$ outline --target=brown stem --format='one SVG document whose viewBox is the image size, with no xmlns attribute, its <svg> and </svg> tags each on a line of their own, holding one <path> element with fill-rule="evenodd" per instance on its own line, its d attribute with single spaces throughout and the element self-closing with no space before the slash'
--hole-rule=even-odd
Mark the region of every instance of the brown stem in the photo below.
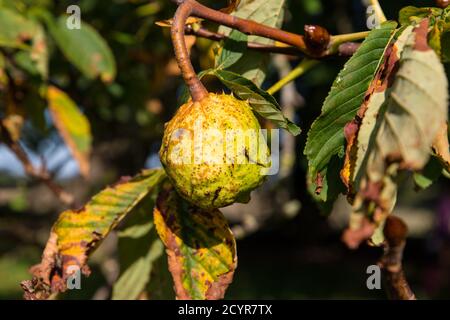
<svg viewBox="0 0 450 320">
<path fill-rule="evenodd" d="M 251 50 L 273 53 L 277 53 L 281 54 L 301 56 L 304 55 L 300 50 L 294 47 L 290 46 L 285 46 L 267 45 L 259 43 L 253 42 L 247 42 L 247 48 Z M 185 29 L 185 33 L 188 34 L 207 39 L 214 41 L 219 41 L 224 40 L 229 38 L 223 34 L 219 33 L 213 32 L 205 28 L 194 29 L 191 25 L 187 25 Z"/>
<path fill-rule="evenodd" d="M 307 47 L 303 36 L 281 30 L 260 24 L 251 20 L 243 19 L 218 11 L 209 8 L 193 0 L 178 0 L 178 2 L 190 3 L 192 7 L 192 13 L 193 15 L 240 31 L 246 34 L 264 37 L 281 42 L 293 46 L 306 53 L 310 53 Z"/>
<path fill-rule="evenodd" d="M 296 56 L 305 56 L 304 52 L 292 46 L 267 45 L 259 43 L 253 42 L 247 42 L 247 48 L 250 50 L 279 54 L 282 54 Z M 213 41 L 220 41 L 228 39 L 226 35 L 219 33 L 213 32 L 207 29 L 202 27 L 193 29 L 192 25 L 186 25 L 185 30 L 185 34 L 194 35 L 194 36 L 204 38 Z M 361 43 L 351 42 L 347 42 L 342 44 L 338 48 L 337 53 L 342 56 L 350 56 L 354 54 L 359 47 Z M 336 52 L 327 52 L 321 57 L 331 56 Z"/>
<path fill-rule="evenodd" d="M 188 87 L 192 97 L 193 101 L 200 101 L 209 94 L 197 76 L 190 60 L 189 53 L 186 46 L 184 35 L 185 26 L 187 18 L 193 13 L 193 7 L 191 1 L 179 1 L 180 4 L 174 16 L 171 30 L 172 42 L 173 42 L 176 59 L 186 84 Z"/>
<path fill-rule="evenodd" d="M 383 273 L 385 277 L 389 298 L 396 300 L 415 300 L 416 298 L 407 281 L 402 266 L 402 261 L 404 248 L 406 244 L 407 231 L 407 226 L 400 218 L 393 216 L 389 216 L 385 223 L 384 230 L 385 242 L 384 253 L 380 260 L 379 264 L 383 269 Z"/>
<path fill-rule="evenodd" d="M 74 203 L 74 196 L 67 192 L 60 186 L 53 181 L 51 176 L 45 168 L 39 170 L 34 167 L 23 149 L 18 142 L 14 141 L 9 134 L 8 130 L 0 120 L 0 135 L 1 139 L 9 148 L 16 156 L 21 162 L 27 175 L 34 178 L 39 180 L 46 184 L 49 189 L 57 196 L 60 201 L 69 206 L 72 206 Z"/>
</svg>

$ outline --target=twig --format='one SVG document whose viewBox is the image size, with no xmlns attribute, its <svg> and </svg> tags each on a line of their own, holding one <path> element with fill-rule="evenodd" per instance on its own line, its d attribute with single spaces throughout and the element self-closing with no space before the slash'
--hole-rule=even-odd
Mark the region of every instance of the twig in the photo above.
<svg viewBox="0 0 450 320">
<path fill-rule="evenodd" d="M 259 43 L 253 42 L 247 42 L 247 48 L 251 50 L 290 55 L 298 56 L 302 56 L 305 54 L 298 49 L 292 46 L 280 45 L 274 44 L 276 45 L 267 45 Z M 224 40 L 229 38 L 222 34 L 213 32 L 207 29 L 202 27 L 197 29 L 193 29 L 191 25 L 187 25 L 185 29 L 185 33 L 190 35 L 194 35 L 198 37 L 205 38 L 214 41 L 219 41 Z"/>
<path fill-rule="evenodd" d="M 70 193 L 66 192 L 63 188 L 53 181 L 52 177 L 44 167 L 41 170 L 35 169 L 25 152 L 18 142 L 14 141 L 11 137 L 8 130 L 0 120 L 0 138 L 9 148 L 16 156 L 21 162 L 27 175 L 31 177 L 41 181 L 46 184 L 49 189 L 57 196 L 59 200 L 68 206 L 72 206 L 74 203 L 74 197 Z"/>
<path fill-rule="evenodd" d="M 188 4 L 192 9 L 192 14 L 197 17 L 201 18 L 226 26 L 240 31 L 246 34 L 264 37 L 284 43 L 295 47 L 306 53 L 310 53 L 302 35 L 300 35 L 288 32 L 275 28 L 263 25 L 254 21 L 240 18 L 218 11 L 209 8 L 201 4 L 194 0 L 173 0 L 178 4 Z"/>
<path fill-rule="evenodd" d="M 398 300 L 415 300 L 416 298 L 407 281 L 402 266 L 402 261 L 404 248 L 406 244 L 406 239 L 408 230 L 406 225 L 400 218 L 393 216 L 389 216 L 386 221 L 383 232 L 384 232 L 385 240 L 384 253 L 380 260 L 379 264 L 383 271 L 386 281 L 388 294 L 391 299 Z"/>
<path fill-rule="evenodd" d="M 332 55 L 340 52 L 340 47 L 345 44 L 348 43 L 352 43 L 355 41 L 361 40 L 366 38 L 369 33 L 369 31 L 362 31 L 364 32 L 348 33 L 350 34 L 335 35 L 331 36 L 330 43 L 330 45 L 328 49 L 324 55 Z"/>
<path fill-rule="evenodd" d="M 268 94 L 273 94 L 280 90 L 282 87 L 294 80 L 305 73 L 313 67 L 318 64 L 319 60 L 314 60 L 307 58 L 305 58 L 300 62 L 298 66 L 293 69 L 290 73 L 280 80 L 267 90 Z"/>
<path fill-rule="evenodd" d="M 269 45 L 253 42 L 247 42 L 247 48 L 251 50 L 280 54 L 296 56 L 305 56 L 305 53 L 298 49 L 298 48 L 280 43 L 276 43 L 273 45 Z M 193 28 L 192 25 L 186 25 L 184 34 L 193 35 L 213 41 L 220 41 L 228 39 L 227 35 L 211 31 L 203 27 L 197 28 Z M 327 49 L 326 54 L 321 56 L 324 57 L 337 53 L 343 56 L 351 56 L 359 47 L 361 43 L 351 42 L 347 42 L 343 43 L 336 43 L 337 50 L 333 50 Z M 362 39 L 364 35 L 367 35 L 367 31 L 363 33 L 357 33 L 349 35 L 342 35 L 351 38 L 356 38 L 357 40 Z"/>
<path fill-rule="evenodd" d="M 376 16 L 377 14 L 378 22 L 381 23 L 387 21 L 387 19 L 380 5 L 378 0 L 370 0 L 370 4 L 374 9 Z"/>
<path fill-rule="evenodd" d="M 174 16 L 171 28 L 171 34 L 177 62 L 181 70 L 184 80 L 190 91 L 193 101 L 199 101 L 206 97 L 208 93 L 206 89 L 197 76 L 190 60 L 184 37 L 187 19 L 191 15 L 201 18 L 238 30 L 246 34 L 268 38 L 285 44 L 298 50 L 311 57 L 316 58 L 322 57 L 326 55 L 334 54 L 339 52 L 339 47 L 342 43 L 361 39 L 367 36 L 367 32 L 330 37 L 328 31 L 322 27 L 318 26 L 305 26 L 305 36 L 300 35 L 263 25 L 254 21 L 243 19 L 218 11 L 206 7 L 194 0 L 172 0 L 179 6 Z M 201 35 L 215 40 L 220 40 L 224 38 L 221 35 L 215 34 L 206 30 L 196 31 L 192 29 L 191 32 L 196 32 Z M 273 47 L 259 46 L 253 43 L 251 46 L 256 49 L 271 51 L 279 50 L 277 46 Z"/>
<path fill-rule="evenodd" d="M 208 92 L 197 76 L 190 60 L 189 53 L 187 49 L 184 36 L 184 32 L 187 18 L 194 12 L 191 1 L 184 1 L 186 2 L 179 1 L 179 6 L 174 16 L 171 31 L 172 41 L 174 46 L 175 56 L 178 64 L 186 84 L 188 87 L 193 101 L 200 101 L 208 95 Z"/>
</svg>

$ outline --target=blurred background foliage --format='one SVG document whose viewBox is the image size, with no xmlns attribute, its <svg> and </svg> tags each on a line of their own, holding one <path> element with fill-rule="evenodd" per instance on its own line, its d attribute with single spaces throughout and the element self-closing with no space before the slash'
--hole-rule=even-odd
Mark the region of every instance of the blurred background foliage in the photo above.
<svg viewBox="0 0 450 320">
<path fill-rule="evenodd" d="M 140 169 L 159 166 L 157 153 L 165 123 L 176 110 L 182 90 L 182 81 L 173 55 L 169 29 L 156 26 L 155 22 L 170 18 L 176 6 L 168 0 L 91 0 L 69 1 L 30 0 L 14 1 L 2 0 L 0 4 L 0 50 L 3 69 L 11 78 L 9 83 L 0 78 L 2 101 L 0 116 L 8 115 L 6 98 L 13 88 L 17 102 L 23 109 L 15 112 L 25 114 L 21 135 L 21 144 L 36 167 L 44 164 L 59 183 L 74 195 L 77 204 L 81 204 L 103 187 L 116 181 L 120 176 L 136 174 Z M 288 175 L 271 179 L 254 197 L 248 206 L 237 205 L 224 210 L 238 238 L 239 265 L 233 282 L 227 293 L 226 298 L 367 298 L 371 299 L 386 298 L 383 291 L 369 291 L 366 287 L 366 268 L 377 260 L 381 250 L 364 246 L 356 251 L 348 251 L 340 241 L 340 233 L 346 225 L 349 211 L 344 201 L 338 200 L 330 216 L 322 215 L 306 190 L 306 161 L 302 154 L 307 130 L 319 111 L 334 78 L 345 61 L 343 57 L 331 57 L 294 83 L 297 93 L 293 103 L 293 119 L 305 130 L 294 142 L 295 161 Z M 42 184 L 26 176 L 21 164 L 4 144 L 0 146 L 0 299 L 20 298 L 22 294 L 19 282 L 29 278 L 28 268 L 38 262 L 51 225 L 65 206 Z M 442 179 L 420 194 L 410 191 L 400 191 L 397 213 L 405 219 L 411 230 L 411 237 L 405 253 L 405 269 L 418 296 L 422 298 L 450 298 L 450 190 L 448 180 Z M 288 0 L 286 8 L 284 29 L 302 34 L 304 24 L 320 24 L 334 34 L 366 30 L 365 7 L 360 0 Z M 75 103 L 89 122 L 92 138 L 91 167 L 88 179 L 81 178 L 78 164 L 56 128 L 55 118 L 47 108 L 47 101 L 43 95 L 48 86 L 58 87 Z M 78 45 L 67 47 L 57 44 L 63 37 L 54 30 L 58 17 L 64 15 L 68 6 L 73 4 L 80 6 L 82 19 L 96 30 L 110 48 L 114 61 L 103 61 L 101 69 L 79 68 L 76 52 L 90 50 L 90 45 L 104 50 L 101 44 L 84 43 L 78 39 Z M 60 298 L 106 299 L 110 297 L 112 285 L 119 273 L 116 247 L 117 237 L 113 233 L 91 259 L 92 275 L 83 279 L 82 290 L 72 290 Z M 38 53 L 48 55 L 48 66 L 19 45 L 4 44 L 1 40 L 26 27 L 35 37 L 46 36 L 46 49 L 37 47 Z M 206 69 L 214 64 L 214 44 L 208 40 L 197 39 L 191 52 L 196 70 Z M 435 1 L 402 1 L 380 1 L 388 18 L 396 20 L 399 9 L 406 5 L 431 6 Z M 262 88 L 266 89 L 279 79 L 280 63 L 273 59 Z M 15 22 L 18 30 L 1 28 L 8 20 L 1 18 L 6 9 L 24 16 L 24 21 Z M 226 7 L 226 1 L 200 1 L 214 8 Z M 24 45 L 33 48 L 34 38 L 23 40 Z M 287 65 L 296 65 L 299 60 L 289 57 Z M 276 96 L 283 103 L 282 93 Z"/>
</svg>

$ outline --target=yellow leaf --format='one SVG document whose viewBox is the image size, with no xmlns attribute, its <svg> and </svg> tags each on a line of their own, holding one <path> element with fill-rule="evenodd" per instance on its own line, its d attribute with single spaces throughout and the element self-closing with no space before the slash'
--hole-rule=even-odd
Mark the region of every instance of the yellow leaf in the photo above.
<svg viewBox="0 0 450 320">
<path fill-rule="evenodd" d="M 82 208 L 78 210 L 68 210 L 63 212 L 53 226 L 40 264 L 33 267 L 31 271 L 34 277 L 34 286 L 27 282 L 21 283 L 30 299 L 37 296 L 45 298 L 51 293 L 65 291 L 67 280 L 74 268 L 79 268 L 85 275 L 89 275 L 89 269 L 87 265 L 88 258 L 101 242 L 117 225 L 124 217 L 138 206 L 146 197 L 151 195 L 159 189 L 159 185 L 165 179 L 165 172 L 161 169 L 156 170 L 146 170 L 133 178 L 124 178 L 115 185 L 107 188 L 96 195 Z"/>
<path fill-rule="evenodd" d="M 54 124 L 68 147 L 69 147 L 71 153 L 78 163 L 81 174 L 86 178 L 89 174 L 90 163 L 89 159 L 91 148 L 92 139 L 90 125 L 89 121 L 81 112 L 75 104 L 66 93 L 53 86 L 49 86 L 47 94 L 48 105 Z"/>
</svg>

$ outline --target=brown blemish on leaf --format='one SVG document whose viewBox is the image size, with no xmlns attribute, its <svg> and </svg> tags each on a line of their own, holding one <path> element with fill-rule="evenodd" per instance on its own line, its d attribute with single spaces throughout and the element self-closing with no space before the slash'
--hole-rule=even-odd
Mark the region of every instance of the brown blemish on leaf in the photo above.
<svg viewBox="0 0 450 320">
<path fill-rule="evenodd" d="M 323 189 L 323 175 L 320 173 L 318 173 L 315 180 L 316 187 L 315 190 L 315 194 L 319 196 Z"/>
<path fill-rule="evenodd" d="M 234 274 L 234 270 L 232 271 L 219 276 L 216 282 L 210 284 L 208 289 L 206 293 L 206 299 L 209 300 L 216 300 L 223 299 L 225 294 L 225 292 L 229 285 L 232 283 Z"/>
<path fill-rule="evenodd" d="M 128 183 L 132 178 L 131 176 L 121 176 L 117 182 L 110 186 L 113 188 L 118 186 L 122 184 Z"/>
<path fill-rule="evenodd" d="M 379 199 L 381 191 L 382 191 L 383 185 L 381 182 L 376 182 L 378 183 L 369 183 L 367 187 L 361 191 L 364 198 L 368 201 L 376 201 Z"/>
<path fill-rule="evenodd" d="M 429 19 L 423 19 L 419 24 L 414 30 L 416 34 L 414 49 L 420 51 L 427 51 L 432 49 L 428 46 L 428 38 L 427 40 L 428 33 Z"/>
<path fill-rule="evenodd" d="M 35 277 L 39 279 L 50 285 L 50 276 L 51 272 L 55 266 L 56 255 L 58 254 L 57 241 L 57 234 L 52 232 L 47 243 L 43 253 L 41 263 L 34 266 L 30 268 L 30 273 Z"/>
<path fill-rule="evenodd" d="M 351 249 L 355 249 L 359 247 L 361 243 L 369 239 L 373 234 L 376 228 L 376 225 L 368 220 L 366 217 L 364 217 L 359 228 L 357 229 L 353 229 L 349 228 L 345 230 L 342 237 L 342 241 Z"/>
<path fill-rule="evenodd" d="M 348 190 L 350 194 L 352 189 L 350 178 L 353 170 L 352 168 L 354 161 L 352 160 L 354 157 L 356 152 L 356 148 L 354 146 L 360 124 L 360 118 L 357 116 L 355 119 L 346 124 L 344 128 L 344 134 L 346 141 L 346 148 L 345 159 L 343 168 L 340 173 L 341 179 L 344 183 Z"/>
<path fill-rule="evenodd" d="M 191 300 L 191 298 L 187 291 L 182 284 L 182 279 L 184 271 L 181 264 L 179 262 L 179 257 L 182 255 L 176 243 L 175 237 L 169 234 L 168 239 L 166 252 L 168 257 L 168 267 L 173 279 L 174 283 L 174 288 L 177 299 L 182 300 Z"/>
<path fill-rule="evenodd" d="M 220 211 L 216 210 L 208 211 L 193 206 L 181 199 L 171 186 L 165 186 L 161 191 L 157 199 L 157 204 L 154 210 L 154 218 L 156 229 L 165 246 L 168 257 L 168 266 L 174 282 L 174 288 L 177 299 L 187 300 L 194 299 L 221 299 L 232 280 L 237 261 L 234 239 Z M 197 238 L 192 230 L 196 228 L 196 224 L 201 224 L 203 229 L 202 233 L 205 237 Z M 185 261 L 190 261 L 189 265 Z"/>
<path fill-rule="evenodd" d="M 386 50 L 383 63 L 380 66 L 366 93 L 362 104 L 353 120 L 348 123 L 344 128 L 344 134 L 346 141 L 346 149 L 344 165 L 340 173 L 341 179 L 347 187 L 349 197 L 353 199 L 354 188 L 352 184 L 352 180 L 354 172 L 356 154 L 357 152 L 357 138 L 361 124 L 371 100 L 372 94 L 386 91 L 392 85 L 399 67 L 399 55 L 397 46 L 393 43 Z"/>
<path fill-rule="evenodd" d="M 32 281 L 23 281 L 22 286 L 25 291 L 25 299 L 44 299 L 52 293 L 64 292 L 69 275 L 69 267 L 78 266 L 83 274 L 87 276 L 91 273 L 87 261 L 91 253 L 128 212 L 138 205 L 142 199 L 151 193 L 158 185 L 164 181 L 165 176 L 162 170 L 146 170 L 126 183 L 119 184 L 116 189 L 108 188 L 96 195 L 91 202 L 78 211 L 69 210 L 62 213 L 52 229 L 50 236 L 43 254 L 41 263 L 31 268 L 30 271 L 33 276 Z M 124 211 L 114 209 L 114 203 L 124 205 L 123 201 L 127 201 Z M 108 207 L 109 211 L 104 212 L 101 207 Z M 127 200 L 120 196 L 127 193 Z M 93 208 L 92 201 L 97 206 Z"/>
<path fill-rule="evenodd" d="M 448 135 L 448 123 L 443 123 L 433 143 L 432 147 L 435 153 L 448 172 L 450 172 L 450 153 L 449 148 L 450 150 Z"/>
</svg>

